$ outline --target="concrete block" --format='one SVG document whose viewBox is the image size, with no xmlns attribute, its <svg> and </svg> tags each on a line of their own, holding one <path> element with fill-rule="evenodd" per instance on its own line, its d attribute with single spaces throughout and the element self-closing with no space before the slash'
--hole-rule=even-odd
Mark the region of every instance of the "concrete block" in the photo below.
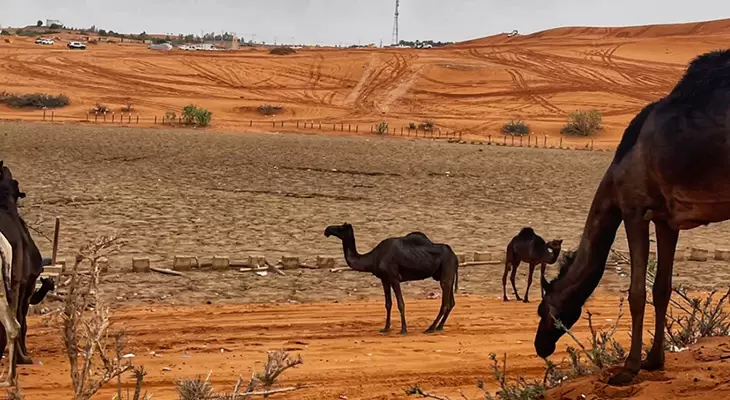
<svg viewBox="0 0 730 400">
<path fill-rule="evenodd" d="M 692 247 L 690 250 L 690 255 L 689 260 L 692 261 L 704 262 L 708 260 L 708 250 L 703 248 L 698 248 Z"/>
<path fill-rule="evenodd" d="M 724 249 L 716 249 L 715 252 L 715 260 L 722 261 L 730 261 L 730 250 Z"/>
<path fill-rule="evenodd" d="M 283 256 L 282 255 L 280 263 L 281 262 L 282 269 L 298 269 L 301 264 L 299 257 L 293 256 Z"/>
<path fill-rule="evenodd" d="M 150 272 L 150 259 L 148 258 L 134 258 L 132 264 L 132 270 L 133 272 L 142 273 Z"/>
<path fill-rule="evenodd" d="M 212 261 L 212 269 L 214 270 L 225 271 L 229 269 L 230 265 L 230 261 L 229 257 L 217 256 L 213 256 Z"/>
<path fill-rule="evenodd" d="M 259 255 L 249 255 L 248 262 L 249 263 L 249 267 L 253 268 L 258 267 L 265 267 L 266 265 L 266 260 L 265 256 Z"/>
<path fill-rule="evenodd" d="M 175 256 L 173 263 L 173 271 L 190 271 L 194 263 L 194 258 L 190 256 Z"/>
<path fill-rule="evenodd" d="M 492 261 L 492 253 L 488 252 L 476 252 L 476 250 L 473 254 L 473 261 Z"/>
<path fill-rule="evenodd" d="M 64 272 L 66 271 L 67 263 L 65 258 L 57 258 L 56 261 L 56 265 L 60 265 L 62 267 L 62 271 Z"/>
<path fill-rule="evenodd" d="M 63 271 L 63 267 L 60 265 L 50 265 L 43 267 L 43 272 L 50 274 L 59 275 L 64 272 Z"/>
<path fill-rule="evenodd" d="M 320 268 L 325 268 L 330 269 L 335 267 L 335 261 L 334 257 L 317 256 L 316 263 L 317 267 Z"/>
<path fill-rule="evenodd" d="M 108 273 L 109 271 L 109 262 L 107 258 L 103 257 L 98 260 L 97 261 L 97 265 L 99 268 L 101 273 Z"/>
</svg>

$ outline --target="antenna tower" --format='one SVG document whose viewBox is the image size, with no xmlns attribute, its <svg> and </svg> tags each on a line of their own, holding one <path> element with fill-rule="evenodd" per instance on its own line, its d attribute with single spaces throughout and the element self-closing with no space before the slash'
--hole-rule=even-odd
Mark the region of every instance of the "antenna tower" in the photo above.
<svg viewBox="0 0 730 400">
<path fill-rule="evenodd" d="M 393 45 L 398 45 L 399 43 L 399 8 L 400 0 L 396 0 L 394 19 L 393 32 L 393 36 L 392 41 L 393 39 Z"/>
</svg>

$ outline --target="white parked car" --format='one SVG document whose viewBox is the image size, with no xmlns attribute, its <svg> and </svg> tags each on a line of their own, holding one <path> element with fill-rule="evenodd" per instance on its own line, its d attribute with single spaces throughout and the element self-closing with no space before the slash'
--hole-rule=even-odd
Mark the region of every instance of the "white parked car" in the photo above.
<svg viewBox="0 0 730 400">
<path fill-rule="evenodd" d="M 77 42 L 71 42 L 67 44 L 67 47 L 70 49 L 78 49 L 82 50 L 86 49 L 86 47 L 83 43 Z"/>
<path fill-rule="evenodd" d="M 53 45 L 54 43 L 55 42 L 51 39 L 43 38 L 37 38 L 35 42 L 37 44 L 49 45 Z"/>
</svg>

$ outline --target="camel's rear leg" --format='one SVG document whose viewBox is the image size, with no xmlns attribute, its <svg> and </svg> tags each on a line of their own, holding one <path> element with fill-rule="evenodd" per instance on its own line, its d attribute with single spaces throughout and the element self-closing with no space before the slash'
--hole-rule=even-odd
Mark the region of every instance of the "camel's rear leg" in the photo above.
<svg viewBox="0 0 730 400">
<path fill-rule="evenodd" d="M 446 310 L 440 323 L 436 328 L 437 332 L 443 330 L 444 325 L 448 317 L 455 306 L 454 284 L 448 286 L 448 289 L 444 291 L 445 298 L 448 293 L 449 301 Z"/>
<path fill-rule="evenodd" d="M 430 326 L 424 333 L 432 333 L 437 330 L 442 330 L 445 320 L 453 307 L 453 290 L 454 284 L 453 279 L 449 279 L 442 276 L 440 283 L 442 290 L 442 300 L 440 309 L 438 315 Z"/>
<path fill-rule="evenodd" d="M 527 287 L 523 301 L 526 303 L 529 303 L 529 293 L 533 279 L 534 270 L 536 265 L 531 263 L 529 265 L 529 269 L 527 283 Z"/>
<path fill-rule="evenodd" d="M 508 274 L 512 269 L 512 274 L 511 278 L 512 284 L 514 291 L 517 300 L 521 300 L 521 299 L 517 292 L 515 285 L 515 276 L 517 268 L 520 264 L 519 260 L 513 261 L 508 257 L 506 258 L 504 271 L 502 279 L 503 289 L 503 301 L 509 301 L 506 292 L 506 287 Z"/>
<path fill-rule="evenodd" d="M 518 267 L 520 263 L 518 262 L 513 265 L 512 273 L 511 271 L 510 279 L 514 292 L 515 296 L 518 301 L 521 301 L 522 299 L 517 292 L 515 280 L 516 280 L 517 267 Z"/>
<path fill-rule="evenodd" d="M 391 284 L 396 297 L 397 303 L 401 318 L 401 329 L 400 334 L 407 334 L 407 328 L 405 314 L 405 306 L 401 290 L 400 283 L 398 280 L 393 281 Z"/>
</svg>

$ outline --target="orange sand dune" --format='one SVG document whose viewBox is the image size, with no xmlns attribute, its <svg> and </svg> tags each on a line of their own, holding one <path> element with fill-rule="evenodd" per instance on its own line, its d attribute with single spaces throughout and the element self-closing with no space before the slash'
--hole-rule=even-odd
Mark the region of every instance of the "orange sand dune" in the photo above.
<svg viewBox="0 0 730 400">
<path fill-rule="evenodd" d="M 438 49 L 304 49 L 291 56 L 274 56 L 262 49 L 247 49 L 230 52 L 156 52 L 139 44 L 117 43 L 90 44 L 87 51 L 68 51 L 63 41 L 51 46 L 34 45 L 31 38 L 13 38 L 13 43 L 0 43 L 0 90 L 16 92 L 62 92 L 70 96 L 73 104 L 57 112 L 57 119 L 70 122 L 85 119 L 87 110 L 99 101 L 117 111 L 129 100 L 144 123 L 151 124 L 155 115 L 161 117 L 166 110 L 179 110 L 190 102 L 209 108 L 214 114 L 213 129 L 234 131 L 275 129 L 288 131 L 295 129 L 295 121 L 325 124 L 340 123 L 370 126 L 384 119 L 396 128 L 430 119 L 443 129 L 458 129 L 475 136 L 497 135 L 505 122 L 519 117 L 530 124 L 534 134 L 557 136 L 570 111 L 595 107 L 603 112 L 606 129 L 596 137 L 599 142 L 615 145 L 626 124 L 643 105 L 669 92 L 693 57 L 708 50 L 726 47 L 730 36 L 730 19 L 699 23 L 620 28 L 561 28 L 511 38 L 501 35 Z M 15 111 L 4 106 L 0 108 L 0 118 L 38 119 L 39 111 Z M 260 115 L 256 110 L 261 104 L 279 104 L 286 109 L 274 118 Z M 261 124 L 249 128 L 250 120 L 277 121 L 277 125 Z M 282 129 L 280 121 L 290 122 Z"/>
</svg>

